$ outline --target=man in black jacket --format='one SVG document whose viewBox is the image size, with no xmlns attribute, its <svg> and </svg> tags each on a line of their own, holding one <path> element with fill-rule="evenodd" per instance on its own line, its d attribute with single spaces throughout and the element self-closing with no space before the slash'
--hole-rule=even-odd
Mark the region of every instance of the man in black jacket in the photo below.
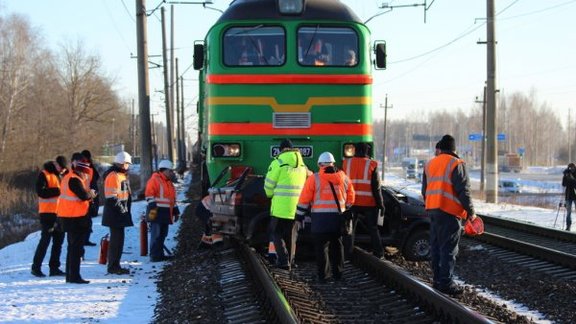
<svg viewBox="0 0 576 324">
<path fill-rule="evenodd" d="M 565 188 L 565 196 L 566 218 L 566 231 L 571 231 L 571 220 L 572 204 L 576 202 L 576 165 L 573 163 L 569 163 L 567 169 L 563 173 L 562 186 L 566 187 Z"/>
<path fill-rule="evenodd" d="M 94 165 L 91 154 L 90 150 L 83 150 L 81 153 L 85 158 L 88 162 L 91 170 L 89 173 L 89 189 L 94 190 L 95 193 L 98 194 L 98 183 L 100 176 L 97 170 Z M 92 199 L 90 203 L 88 216 L 90 217 L 90 231 L 86 235 L 84 245 L 89 246 L 94 246 L 97 244 L 90 241 L 90 237 L 92 232 L 92 218 L 97 217 L 98 213 L 99 205 L 99 199 Z"/>
<path fill-rule="evenodd" d="M 129 269 L 120 267 L 120 261 L 123 249 L 125 236 L 125 227 L 129 227 L 133 226 L 132 216 L 130 211 L 131 207 L 131 190 L 129 184 L 127 171 L 132 162 L 131 157 L 127 152 L 120 152 L 115 157 L 113 166 L 104 173 L 105 202 L 102 223 L 102 225 L 110 228 L 110 243 L 107 257 L 108 263 L 107 270 L 109 274 L 116 274 L 121 275 L 130 273 Z"/>
<path fill-rule="evenodd" d="M 44 164 L 42 172 L 40 172 L 36 183 L 36 192 L 39 198 L 39 219 L 42 227 L 40 240 L 36 249 L 31 270 L 32 274 L 37 277 L 45 277 L 45 275 L 41 270 L 41 266 L 51 240 L 52 242 L 51 256 L 49 262 L 50 276 L 60 276 L 66 274 L 59 269 L 62 244 L 65 236 L 58 224 L 56 215 L 58 198 L 60 195 L 60 184 L 59 173 L 55 164 L 53 161 L 48 161 Z"/>
</svg>

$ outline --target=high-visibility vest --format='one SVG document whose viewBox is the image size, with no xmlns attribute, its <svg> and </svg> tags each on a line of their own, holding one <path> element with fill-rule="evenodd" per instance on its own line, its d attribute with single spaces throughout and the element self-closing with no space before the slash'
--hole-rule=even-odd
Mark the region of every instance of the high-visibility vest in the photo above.
<svg viewBox="0 0 576 324">
<path fill-rule="evenodd" d="M 39 209 L 39 213 L 56 213 L 58 206 L 58 196 L 54 196 L 56 197 L 44 198 L 39 197 L 39 203 L 38 205 Z M 48 188 L 60 188 L 60 181 L 58 175 L 49 172 L 43 169 L 42 172 L 45 176 Z"/>
<path fill-rule="evenodd" d="M 325 174 L 315 173 L 311 179 L 309 178 L 302 192 L 298 205 L 298 213 L 300 214 L 303 210 L 307 210 L 311 204 L 311 213 L 339 213 L 344 212 L 345 208 L 353 204 L 355 197 L 353 186 L 350 182 L 349 178 L 342 172 L 337 172 L 330 177 L 336 194 L 336 200 L 330 184 L 330 183 Z M 321 172 L 324 172 L 322 168 Z"/>
<path fill-rule="evenodd" d="M 84 180 L 74 172 L 69 172 L 63 179 L 61 185 L 61 194 L 59 198 L 58 207 L 57 213 L 58 217 L 65 217 L 69 218 L 86 216 L 89 208 L 89 200 L 81 200 L 75 193 L 71 191 L 69 187 L 69 183 L 70 179 L 75 178 L 79 179 L 84 187 Z"/>
<path fill-rule="evenodd" d="M 123 202 L 128 201 L 130 193 L 129 191 L 129 187 L 127 184 L 123 189 L 122 183 L 127 182 L 127 177 L 125 173 L 119 172 L 111 172 L 106 176 L 105 183 L 105 199 L 112 198 L 116 198 L 118 201 Z"/>
<path fill-rule="evenodd" d="M 270 210 L 270 214 L 275 217 L 286 219 L 294 219 L 299 198 L 307 176 L 307 169 L 303 161 L 301 154 L 298 150 L 290 150 L 282 153 L 272 162 L 266 175 L 264 186 L 265 191 L 267 196 L 272 198 Z"/>
<path fill-rule="evenodd" d="M 159 172 L 153 173 L 146 186 L 145 194 L 147 203 L 155 202 L 158 208 L 168 208 L 171 220 L 173 220 L 173 208 L 175 204 L 176 196 L 175 188 L 170 179 L 166 178 L 164 175 Z"/>
<path fill-rule="evenodd" d="M 425 206 L 425 210 L 435 209 L 439 209 L 447 213 L 463 219 L 467 217 L 467 213 L 458 198 L 453 188 L 451 177 L 452 173 L 457 166 L 463 163 L 464 161 L 448 154 L 440 154 L 427 163 L 425 170 L 427 183 L 426 189 Z"/>
<path fill-rule="evenodd" d="M 365 157 L 352 157 L 354 158 L 344 160 L 343 165 L 343 169 L 350 179 L 354 187 L 356 197 L 354 205 L 359 206 L 374 207 L 377 205 L 373 195 L 371 183 L 372 176 L 377 167 L 377 162 Z"/>
</svg>

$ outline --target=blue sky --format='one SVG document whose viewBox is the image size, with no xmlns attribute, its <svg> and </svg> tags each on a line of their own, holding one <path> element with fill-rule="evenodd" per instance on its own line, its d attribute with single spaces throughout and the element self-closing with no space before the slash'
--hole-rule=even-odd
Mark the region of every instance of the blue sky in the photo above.
<svg viewBox="0 0 576 324">
<path fill-rule="evenodd" d="M 423 7 L 397 8 L 368 22 L 373 34 L 373 39 L 386 40 L 389 64 L 387 71 L 376 71 L 373 94 L 375 118 L 382 118 L 383 110 L 378 108 L 387 93 L 392 107 L 387 114 L 390 120 L 414 116 L 415 120 L 425 120 L 427 111 L 470 109 L 478 106 L 474 102 L 477 96 L 481 98 L 486 72 L 486 46 L 476 43 L 486 39 L 485 17 L 486 13 L 486 0 L 435 0 L 427 11 L 425 23 Z M 575 31 L 576 0 L 502 0 L 496 2 L 497 19 L 496 23 L 497 53 L 497 87 L 504 95 L 518 91 L 528 94 L 534 89 L 538 101 L 549 105 L 565 121 L 570 108 L 572 118 L 576 119 L 576 54 L 576 35 Z M 111 0 L 89 1 L 67 0 L 48 1 L 42 0 L 0 0 L 0 12 L 24 14 L 44 37 L 48 46 L 55 48 L 62 43 L 81 40 L 87 50 L 101 56 L 106 73 L 117 80 L 117 87 L 121 96 L 128 99 L 137 98 L 137 79 L 136 60 L 130 57 L 136 54 L 135 0 Z M 196 74 L 191 67 L 193 41 L 202 39 L 209 27 L 220 15 L 219 11 L 206 9 L 199 5 L 175 5 L 175 56 L 179 58 L 179 72 L 185 71 L 185 94 L 189 115 L 195 111 L 194 99 L 197 93 Z M 161 33 L 160 10 L 148 18 L 149 55 L 161 55 Z M 344 0 L 364 21 L 383 10 L 377 7 L 383 1 L 369 0 Z M 163 76 L 161 69 L 150 69 L 152 110 L 163 115 L 161 94 L 154 91 L 162 89 Z M 213 8 L 224 9 L 229 5 L 229 0 L 214 0 Z M 404 5 L 423 1 L 390 0 L 389 5 Z M 162 0 L 147 0 L 146 5 L 151 10 L 161 4 Z M 166 5 L 166 17 L 170 20 L 170 6 Z M 161 63 L 161 58 L 152 56 L 151 61 Z"/>
</svg>

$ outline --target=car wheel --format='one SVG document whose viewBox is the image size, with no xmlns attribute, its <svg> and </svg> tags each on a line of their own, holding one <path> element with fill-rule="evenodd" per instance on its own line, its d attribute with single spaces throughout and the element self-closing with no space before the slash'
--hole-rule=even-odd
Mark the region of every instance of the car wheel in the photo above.
<svg viewBox="0 0 576 324">
<path fill-rule="evenodd" d="M 429 260 L 430 256 L 430 245 L 429 241 L 430 235 L 428 230 L 421 230 L 411 233 L 407 239 L 402 250 L 402 253 L 406 260 L 413 261 L 420 261 Z"/>
</svg>

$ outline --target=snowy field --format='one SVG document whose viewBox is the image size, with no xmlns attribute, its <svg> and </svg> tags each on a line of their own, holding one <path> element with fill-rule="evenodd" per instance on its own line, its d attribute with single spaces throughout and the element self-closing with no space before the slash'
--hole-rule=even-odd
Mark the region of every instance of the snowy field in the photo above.
<svg viewBox="0 0 576 324">
<path fill-rule="evenodd" d="M 81 266 L 81 274 L 84 279 L 90 280 L 90 284 L 84 285 L 66 284 L 63 277 L 53 277 L 37 278 L 30 274 L 31 261 L 40 236 L 40 232 L 31 233 L 24 241 L 0 249 L 0 322 L 20 323 L 149 323 L 153 319 L 154 309 L 159 295 L 156 289 L 156 278 L 165 263 L 150 263 L 148 257 L 140 256 L 138 220 L 145 210 L 145 202 L 134 202 L 132 211 L 135 227 L 126 229 L 126 235 L 122 266 L 130 268 L 132 272 L 131 276 L 107 275 L 106 266 L 98 263 L 99 246 L 86 247 L 86 257 Z M 515 206 L 507 203 L 489 204 L 474 200 L 478 213 L 513 218 L 545 226 L 561 228 L 563 213 L 553 209 Z M 557 182 L 534 181 L 520 183 L 526 191 L 553 190 L 560 196 L 562 189 Z M 413 182 L 408 182 L 395 176 L 386 174 L 386 184 L 403 187 L 415 196 L 420 194 L 420 184 Z M 90 240 L 97 242 L 108 232 L 108 228 L 101 226 L 101 216 L 94 218 L 93 232 Z M 169 249 L 176 247 L 174 238 L 179 226 L 179 222 L 170 227 L 166 244 Z M 554 175 L 562 174 L 561 169 L 553 171 L 536 169 L 527 172 L 550 172 Z M 43 265 L 43 272 L 48 273 L 49 250 Z M 61 261 L 64 269 L 66 250 L 66 243 L 64 243 Z M 184 200 L 184 184 L 179 190 L 179 200 Z M 516 309 L 522 310 L 521 305 L 510 305 Z M 180 204 L 182 212 L 186 205 Z M 533 314 L 533 319 L 538 320 L 538 316 Z M 472 176 L 472 181 L 479 181 Z"/>
</svg>

